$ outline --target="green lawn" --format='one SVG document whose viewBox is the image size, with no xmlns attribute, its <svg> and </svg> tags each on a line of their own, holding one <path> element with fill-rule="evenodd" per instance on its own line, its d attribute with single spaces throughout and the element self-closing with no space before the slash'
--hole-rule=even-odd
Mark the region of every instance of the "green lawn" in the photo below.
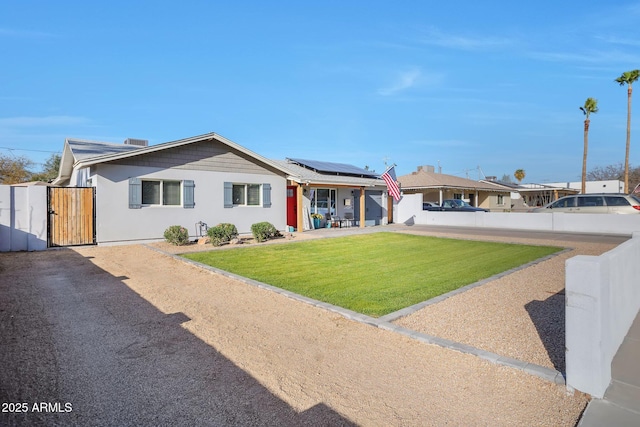
<svg viewBox="0 0 640 427">
<path fill-rule="evenodd" d="M 437 296 L 559 251 L 562 248 L 448 239 L 383 232 L 369 234 L 282 244 L 246 247 L 182 255 L 186 258 L 265 283 L 374 317 L 378 317 Z"/>
</svg>

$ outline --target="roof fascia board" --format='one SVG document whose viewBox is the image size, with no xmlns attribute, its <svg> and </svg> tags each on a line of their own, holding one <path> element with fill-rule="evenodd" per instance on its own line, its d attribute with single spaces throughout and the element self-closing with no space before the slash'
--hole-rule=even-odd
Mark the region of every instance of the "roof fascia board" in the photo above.
<svg viewBox="0 0 640 427">
<path fill-rule="evenodd" d="M 73 169 L 74 165 L 74 159 L 73 154 L 68 142 L 68 138 L 66 138 L 64 146 L 63 151 L 60 162 L 58 176 L 52 181 L 52 185 L 59 185 L 66 180 L 70 179 Z"/>
<path fill-rule="evenodd" d="M 418 185 L 408 186 L 402 186 L 402 189 L 438 189 L 442 188 L 453 189 L 471 189 L 480 191 L 484 190 L 489 191 L 509 191 L 508 189 L 496 188 L 495 189 L 483 187 L 475 187 L 459 186 L 443 184 L 444 185 L 426 185 L 422 186 Z"/>
<path fill-rule="evenodd" d="M 331 188 L 350 188 L 371 187 L 369 188 L 378 187 L 384 187 L 387 185 L 383 183 L 379 184 L 374 183 L 360 184 L 355 183 L 351 184 L 341 184 L 333 182 L 329 182 L 315 181 L 309 180 L 309 182 L 305 181 L 303 184 L 310 186 L 319 186 Z"/>
</svg>

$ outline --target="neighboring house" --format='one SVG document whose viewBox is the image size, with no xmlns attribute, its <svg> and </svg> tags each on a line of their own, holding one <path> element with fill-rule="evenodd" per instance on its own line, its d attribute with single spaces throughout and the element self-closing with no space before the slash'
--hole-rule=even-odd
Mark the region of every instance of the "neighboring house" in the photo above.
<svg viewBox="0 0 640 427">
<path fill-rule="evenodd" d="M 377 173 L 347 164 L 293 158 L 275 162 L 290 172 L 287 189 L 287 225 L 303 231 L 314 227 L 308 216 L 315 213 L 325 216 L 320 225 L 325 226 L 328 219 L 333 220 L 335 225 L 357 225 L 361 227 L 385 224 L 392 222 L 392 198 L 388 197 L 386 184 Z M 364 221 L 360 221 L 362 212 L 366 212 Z"/>
<path fill-rule="evenodd" d="M 585 194 L 598 193 L 615 193 L 620 194 L 624 192 L 624 182 L 619 180 L 600 180 L 598 181 L 586 181 Z M 575 182 L 568 182 L 546 183 L 545 185 L 553 187 L 575 189 L 573 190 L 581 191 L 581 181 L 577 181 Z"/>
<path fill-rule="evenodd" d="M 567 195 L 578 194 L 580 190 L 571 188 L 546 184 L 523 184 L 518 186 L 517 190 L 524 204 L 524 208 L 529 208 L 540 207 L 545 205 Z"/>
<path fill-rule="evenodd" d="M 581 193 L 581 182 L 560 182 L 540 184 L 533 183 L 525 184 L 518 184 L 501 182 L 496 180 L 495 177 L 488 177 L 484 182 L 490 182 L 511 189 L 512 206 L 517 210 L 527 210 L 531 208 L 543 206 L 565 196 Z M 618 180 L 603 180 L 599 181 L 587 181 L 585 194 L 602 193 L 615 193 L 619 194 L 623 193 L 624 183 Z"/>
<path fill-rule="evenodd" d="M 403 193 L 408 194 L 422 193 L 424 202 L 436 202 L 440 204 L 447 199 L 462 199 L 474 206 L 480 207 L 494 211 L 509 211 L 511 207 L 511 193 L 509 189 L 503 186 L 490 182 L 477 181 L 445 174 L 436 173 L 433 166 L 419 166 L 415 172 L 398 177 Z"/>
<path fill-rule="evenodd" d="M 162 239 L 165 229 L 172 225 L 183 225 L 193 237 L 198 222 L 202 221 L 212 226 L 222 222 L 234 223 L 240 233 L 248 233 L 255 222 L 268 221 L 281 231 L 286 228 L 286 195 L 288 171 L 280 165 L 253 152 L 217 134 L 211 133 L 151 146 L 144 140 L 127 140 L 124 145 L 71 139 L 66 139 L 61 160 L 59 175 L 52 185 L 72 187 L 94 187 L 96 192 L 95 210 L 96 222 L 96 243 L 103 244 Z"/>
<path fill-rule="evenodd" d="M 267 221 L 283 232 L 290 226 L 300 231 L 314 228 L 309 214 L 320 213 L 337 225 L 379 225 L 389 222 L 386 186 L 377 174 L 350 165 L 297 159 L 278 161 L 267 159 L 217 134 L 211 133 L 151 146 L 144 140 L 127 139 L 124 144 L 118 144 L 72 139 L 65 140 L 59 174 L 51 185 L 66 187 L 93 187 L 95 191 L 95 242 L 101 244 L 161 240 L 164 232 L 170 225 L 182 225 L 194 237 L 200 230 L 198 224 L 203 222 L 211 226 L 221 223 L 233 223 L 240 233 L 249 233 L 253 223 Z M 360 221 L 360 212 L 365 212 L 364 220 Z"/>
</svg>

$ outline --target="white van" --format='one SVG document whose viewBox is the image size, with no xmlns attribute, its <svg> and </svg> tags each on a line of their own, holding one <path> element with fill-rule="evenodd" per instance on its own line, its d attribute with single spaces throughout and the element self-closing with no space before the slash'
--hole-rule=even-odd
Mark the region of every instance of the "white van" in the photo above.
<svg viewBox="0 0 640 427">
<path fill-rule="evenodd" d="M 634 195 L 618 194 L 581 194 L 563 197 L 543 207 L 529 210 L 536 213 L 545 212 L 588 213 L 634 214 L 640 214 L 640 198 Z"/>
</svg>

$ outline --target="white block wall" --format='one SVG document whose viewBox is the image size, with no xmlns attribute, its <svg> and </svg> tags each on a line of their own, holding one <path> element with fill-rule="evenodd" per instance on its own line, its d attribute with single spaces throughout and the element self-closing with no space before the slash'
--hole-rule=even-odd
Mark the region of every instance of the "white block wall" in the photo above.
<svg viewBox="0 0 640 427">
<path fill-rule="evenodd" d="M 600 256 L 577 256 L 566 261 L 566 363 L 567 385 L 598 398 L 602 398 L 611 380 L 611 363 L 640 308 L 640 232 L 635 232 L 630 240 Z"/>
<path fill-rule="evenodd" d="M 47 186 L 16 186 L 0 185 L 0 252 L 13 251 L 28 251 L 43 250 L 47 248 Z"/>
</svg>

